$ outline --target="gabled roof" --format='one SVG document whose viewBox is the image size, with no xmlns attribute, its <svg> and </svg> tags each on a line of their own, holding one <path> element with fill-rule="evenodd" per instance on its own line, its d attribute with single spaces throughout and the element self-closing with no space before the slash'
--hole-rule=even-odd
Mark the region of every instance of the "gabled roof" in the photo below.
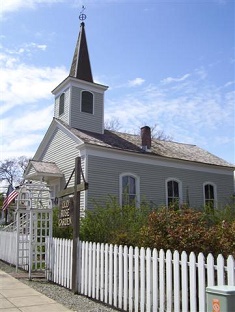
<svg viewBox="0 0 235 312">
<path fill-rule="evenodd" d="M 48 162 L 31 160 L 28 165 L 25 173 L 24 176 L 27 179 L 39 179 L 45 176 L 49 177 L 63 177 L 63 174 L 54 162 Z"/>
<path fill-rule="evenodd" d="M 56 119 L 58 123 L 60 123 L 66 128 L 74 135 L 80 139 L 85 143 L 97 146 L 126 151 L 137 153 L 144 153 L 147 155 L 158 156 L 170 159 L 182 160 L 187 161 L 211 165 L 234 168 L 235 166 L 220 158 L 195 145 L 189 144 L 180 143 L 171 141 L 167 141 L 152 139 L 152 143 L 151 150 L 147 152 L 144 151 L 141 146 L 141 140 L 140 135 L 135 135 L 127 133 L 123 133 L 115 131 L 104 130 L 104 134 L 100 134 L 92 132 L 76 129 L 69 126 L 65 123 L 60 120 Z"/>
<path fill-rule="evenodd" d="M 93 83 L 93 80 L 89 56 L 87 44 L 85 30 L 85 25 L 83 21 L 80 26 L 80 31 L 78 37 L 77 43 L 76 45 L 72 63 L 71 65 L 70 72 L 69 76 Z"/>
</svg>

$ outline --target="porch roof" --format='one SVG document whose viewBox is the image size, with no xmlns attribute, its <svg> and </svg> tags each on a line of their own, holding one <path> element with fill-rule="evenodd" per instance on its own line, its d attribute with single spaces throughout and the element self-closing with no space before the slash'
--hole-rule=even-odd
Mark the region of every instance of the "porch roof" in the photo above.
<svg viewBox="0 0 235 312">
<path fill-rule="evenodd" d="M 63 177 L 63 174 L 56 164 L 53 162 L 48 162 L 31 160 L 26 170 L 24 175 L 25 179 L 29 179 L 38 180 L 44 179 L 47 180 L 51 178 L 58 178 Z"/>
</svg>

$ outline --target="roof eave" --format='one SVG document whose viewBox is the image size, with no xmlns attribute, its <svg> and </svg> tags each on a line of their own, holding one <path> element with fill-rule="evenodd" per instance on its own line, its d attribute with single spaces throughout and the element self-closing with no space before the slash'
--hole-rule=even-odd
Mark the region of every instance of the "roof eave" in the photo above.
<svg viewBox="0 0 235 312">
<path fill-rule="evenodd" d="M 74 83 L 74 85 L 78 85 L 76 84 L 82 85 L 87 88 L 94 87 L 94 86 L 102 90 L 102 91 L 106 91 L 109 87 L 105 85 L 99 84 L 94 82 L 90 82 L 78 79 L 71 76 L 67 76 L 58 86 L 51 91 L 51 92 L 54 96 L 56 94 L 67 85 L 70 83 Z"/>
<path fill-rule="evenodd" d="M 84 143 L 76 147 L 79 149 L 79 148 L 83 148 L 83 149 L 87 146 L 85 145 L 91 146 L 95 148 L 102 149 L 116 150 L 117 151 L 128 153 L 143 155 L 146 157 L 157 157 L 163 159 L 165 159 L 171 161 L 186 162 L 184 163 L 199 165 L 204 166 L 208 166 L 216 168 L 220 168 L 222 169 L 234 171 L 235 170 L 235 166 L 229 166 L 221 165 L 210 163 L 196 161 L 184 159 L 173 157 L 166 156 L 155 153 L 152 151 L 145 152 L 144 150 L 142 151 L 136 151 L 125 149 L 120 148 L 111 146 L 104 146 L 88 142 L 84 142 Z"/>
</svg>

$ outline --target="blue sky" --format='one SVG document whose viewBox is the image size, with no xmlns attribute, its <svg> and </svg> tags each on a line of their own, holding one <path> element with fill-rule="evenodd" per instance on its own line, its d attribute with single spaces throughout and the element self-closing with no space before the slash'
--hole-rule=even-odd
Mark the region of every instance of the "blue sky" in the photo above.
<svg viewBox="0 0 235 312">
<path fill-rule="evenodd" d="M 224 159 L 231 163 L 235 163 L 234 148 L 235 99 L 234 84 L 235 55 L 234 10 L 234 0 L 115 0 L 72 1 L 66 0 L 9 0 L 1 2 L 0 64 L 1 124 L 0 160 L 25 155 L 29 157 L 33 156 L 53 117 L 54 98 L 51 92 L 62 80 L 68 76 L 80 24 L 79 15 L 83 4 L 86 8 L 86 32 L 94 81 L 110 86 L 105 96 L 105 120 L 111 120 L 117 117 L 121 126 L 119 130 L 137 133 L 142 125 L 155 125 L 173 138 L 174 141 L 195 144 Z"/>
</svg>

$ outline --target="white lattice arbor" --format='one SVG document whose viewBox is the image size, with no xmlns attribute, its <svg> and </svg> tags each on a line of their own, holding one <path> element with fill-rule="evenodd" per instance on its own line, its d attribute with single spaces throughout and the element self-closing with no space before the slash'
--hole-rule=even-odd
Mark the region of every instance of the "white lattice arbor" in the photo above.
<svg viewBox="0 0 235 312">
<path fill-rule="evenodd" d="M 45 183 L 38 182 L 36 183 L 26 183 L 20 187 L 19 194 L 17 200 L 16 218 L 17 230 L 17 268 L 21 267 L 29 272 L 29 278 L 31 278 L 32 271 L 42 271 L 46 269 L 45 265 L 46 263 L 45 254 L 46 256 L 45 247 L 46 249 L 45 243 L 46 237 L 52 237 L 52 226 L 53 222 L 52 203 L 50 189 Z"/>
</svg>

